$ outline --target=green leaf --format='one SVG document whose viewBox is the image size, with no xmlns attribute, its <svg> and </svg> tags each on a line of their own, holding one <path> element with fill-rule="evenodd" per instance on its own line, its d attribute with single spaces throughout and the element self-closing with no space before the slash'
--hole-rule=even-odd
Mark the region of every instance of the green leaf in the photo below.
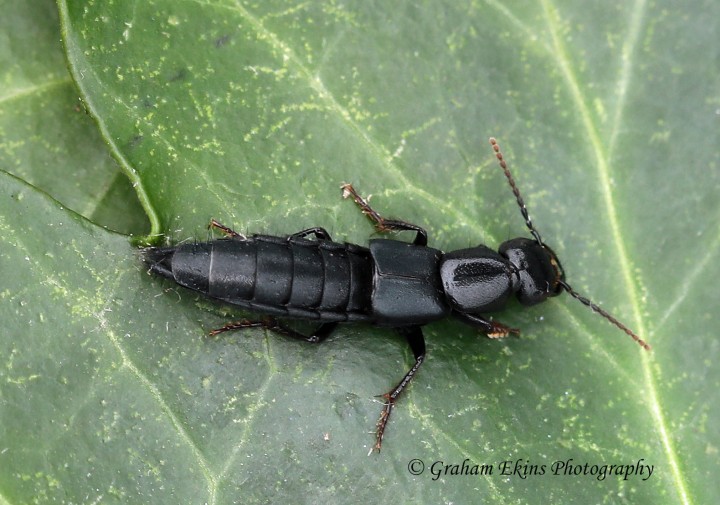
<svg viewBox="0 0 720 505">
<path fill-rule="evenodd" d="M 306 3 L 77 2 L 59 2 L 68 59 L 85 103 L 149 212 L 153 231 L 177 240 L 204 239 L 211 216 L 241 231 L 283 234 L 324 225 L 336 239 L 364 243 L 373 230 L 352 204 L 340 198 L 339 183 L 352 180 L 380 212 L 426 226 L 433 245 L 448 251 L 483 241 L 494 248 L 507 238 L 527 233 L 485 139 L 497 135 L 538 228 L 561 258 L 570 282 L 639 332 L 655 349 L 646 354 L 616 329 L 567 296 L 525 310 L 514 303 L 498 318 L 523 330 L 523 338 L 492 342 L 454 321 L 427 326 L 428 359 L 393 414 L 381 454 L 366 458 L 379 405 L 372 396 L 388 390 L 410 365 L 410 353 L 400 338 L 385 330 L 347 325 L 318 347 L 251 330 L 209 340 L 205 332 L 238 315 L 149 275 L 124 237 L 105 232 L 10 176 L 1 177 L 0 221 L 6 245 L 0 249 L 3 289 L 0 318 L 11 323 L 0 343 L 0 459 L 0 501 L 273 503 L 344 503 L 397 501 L 404 503 L 716 503 L 719 497 L 712 480 L 719 469 L 718 354 L 715 279 L 719 273 L 718 75 L 717 6 L 707 1 L 681 11 L 669 4 L 528 5 L 458 2 L 372 4 Z M 651 478 L 552 475 L 551 463 L 572 458 L 576 464 L 653 464 Z M 432 463 L 463 464 L 491 465 L 493 475 L 432 475 Z M 503 460 L 528 471 L 545 466 L 544 475 L 500 475 Z M 425 462 L 424 474 L 412 476 L 408 466 L 415 457 Z"/>
<path fill-rule="evenodd" d="M 115 230 L 139 234 L 147 231 L 147 220 L 129 182 L 109 155 L 103 139 L 88 115 L 63 58 L 57 8 L 52 0 L 0 1 L 0 31 L 3 35 L 0 44 L 0 169 L 8 171 L 45 190 L 69 207 L 98 223 Z"/>
</svg>

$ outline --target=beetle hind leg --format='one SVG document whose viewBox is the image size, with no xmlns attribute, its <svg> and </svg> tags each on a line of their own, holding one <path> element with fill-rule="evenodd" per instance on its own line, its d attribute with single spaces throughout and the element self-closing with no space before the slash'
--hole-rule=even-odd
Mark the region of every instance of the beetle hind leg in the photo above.
<svg viewBox="0 0 720 505">
<path fill-rule="evenodd" d="M 215 219 L 211 219 L 210 223 L 208 225 L 208 229 L 217 229 L 221 231 L 230 237 L 242 240 L 246 240 L 245 236 L 222 224 Z"/>
<path fill-rule="evenodd" d="M 250 328 L 264 328 L 268 330 L 282 335 L 312 343 L 319 343 L 326 339 L 334 330 L 338 324 L 337 322 L 323 323 L 314 331 L 312 335 L 306 335 L 291 328 L 283 324 L 270 316 L 261 320 L 249 320 L 245 319 L 229 323 L 222 327 L 209 332 L 209 336 L 213 337 L 225 332 L 245 329 Z"/>
</svg>

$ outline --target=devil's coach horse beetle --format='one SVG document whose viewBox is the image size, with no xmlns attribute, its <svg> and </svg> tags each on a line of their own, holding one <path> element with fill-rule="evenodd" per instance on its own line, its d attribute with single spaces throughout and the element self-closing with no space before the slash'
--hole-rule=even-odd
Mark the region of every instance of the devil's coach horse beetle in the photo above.
<svg viewBox="0 0 720 505">
<path fill-rule="evenodd" d="M 513 293 L 523 305 L 534 305 L 565 291 L 619 328 L 648 350 L 650 346 L 606 311 L 576 292 L 565 280 L 564 272 L 554 252 L 544 243 L 529 216 L 527 209 L 495 139 L 490 141 L 533 239 L 515 238 L 502 243 L 498 253 L 483 245 L 445 253 L 427 246 L 427 232 L 419 226 L 403 221 L 383 218 L 348 183 L 342 186 L 344 197 L 351 197 L 379 232 L 411 231 L 416 233 L 413 244 L 387 239 L 370 240 L 369 247 L 333 242 L 328 232 L 322 227 L 309 228 L 286 237 L 255 235 L 247 237 L 213 220 L 209 226 L 221 230 L 228 237 L 201 243 L 188 243 L 170 247 L 144 249 L 144 259 L 151 271 L 207 296 L 267 316 L 259 320 L 241 320 L 209 332 L 211 336 L 230 330 L 259 327 L 313 343 L 321 343 L 342 322 L 361 322 L 394 329 L 407 339 L 415 358 L 415 363 L 395 387 L 383 395 L 385 401 L 376 428 L 376 440 L 370 451 L 380 451 L 385 428 L 396 400 L 415 376 L 426 355 L 422 325 L 451 315 L 493 338 L 519 334 L 519 330 L 486 318 L 482 314 L 501 309 Z M 304 335 L 275 319 L 316 321 L 320 324 L 312 335 Z"/>
</svg>

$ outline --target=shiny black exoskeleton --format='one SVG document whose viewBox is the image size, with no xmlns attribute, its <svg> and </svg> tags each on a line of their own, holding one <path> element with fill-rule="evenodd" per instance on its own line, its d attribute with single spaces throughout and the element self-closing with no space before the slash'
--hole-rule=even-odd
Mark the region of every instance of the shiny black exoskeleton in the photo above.
<svg viewBox="0 0 720 505">
<path fill-rule="evenodd" d="M 318 240 L 309 240 L 301 233 L 287 237 L 255 235 L 250 237 L 220 239 L 202 243 L 183 244 L 176 247 L 146 249 L 145 256 L 151 271 L 173 280 L 181 285 L 233 305 L 280 318 L 314 320 L 321 322 L 362 322 L 392 328 L 420 326 L 451 315 L 488 333 L 506 333 L 503 327 L 484 318 L 483 314 L 501 309 L 514 293 L 524 305 L 533 305 L 560 293 L 563 276 L 555 256 L 532 240 L 520 238 L 505 242 L 498 253 L 482 245 L 448 253 L 425 246 L 384 239 L 371 240 L 369 248 L 331 241 L 327 235 Z"/>
<path fill-rule="evenodd" d="M 520 331 L 484 317 L 487 313 L 501 310 L 514 294 L 523 305 L 533 305 L 566 291 L 598 312 L 646 346 L 633 333 L 607 313 L 574 291 L 565 281 L 563 270 L 554 252 L 544 244 L 531 222 L 522 199 L 495 143 L 491 140 L 534 239 L 517 238 L 504 242 L 497 252 L 483 245 L 445 253 L 427 246 L 427 232 L 415 224 L 382 218 L 349 184 L 343 185 L 344 196 L 351 196 L 380 232 L 408 230 L 417 233 L 413 243 L 384 239 L 371 240 L 368 248 L 352 244 L 333 242 L 324 228 L 311 228 L 286 237 L 258 235 L 246 237 L 212 220 L 210 225 L 223 231 L 228 237 L 207 242 L 182 244 L 174 247 L 144 249 L 144 258 L 151 271 L 210 297 L 267 316 L 257 321 L 244 320 L 229 324 L 211 333 L 254 327 L 262 327 L 311 342 L 321 342 L 333 331 L 338 323 L 357 322 L 395 329 L 408 340 L 415 357 L 415 363 L 398 384 L 384 396 L 385 402 L 377 427 L 376 440 L 371 450 L 380 450 L 385 427 L 396 400 L 412 379 L 424 360 L 425 346 L 421 326 L 451 315 L 496 339 Z M 312 335 L 303 335 L 279 321 L 286 320 L 315 321 L 320 325 Z"/>
</svg>

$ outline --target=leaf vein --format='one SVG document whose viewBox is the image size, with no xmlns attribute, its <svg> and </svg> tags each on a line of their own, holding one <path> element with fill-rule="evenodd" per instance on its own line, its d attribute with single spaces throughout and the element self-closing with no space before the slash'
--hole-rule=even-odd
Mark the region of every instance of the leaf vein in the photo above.
<svg viewBox="0 0 720 505">
<path fill-rule="evenodd" d="M 600 181 L 600 187 L 617 253 L 619 269 L 621 273 L 638 330 L 638 334 L 642 336 L 648 333 L 643 319 L 639 294 L 632 279 L 631 263 L 628 252 L 622 239 L 617 210 L 611 189 L 610 176 L 610 162 L 608 153 L 603 147 L 598 131 L 598 127 L 593 120 L 580 87 L 576 73 L 572 66 L 567 49 L 561 37 L 557 11 L 551 0 L 543 0 L 542 4 L 553 41 L 553 54 L 556 62 L 560 69 L 580 116 L 593 152 Z M 652 370 L 650 357 L 643 352 L 641 359 L 644 379 L 649 393 L 647 401 L 669 463 L 680 501 L 684 504 L 690 503 L 678 457 L 674 448 L 660 403 L 657 387 Z M 635 28 L 639 30 L 642 15 L 638 14 Z M 621 74 L 621 81 L 629 81 L 629 77 Z"/>
</svg>

